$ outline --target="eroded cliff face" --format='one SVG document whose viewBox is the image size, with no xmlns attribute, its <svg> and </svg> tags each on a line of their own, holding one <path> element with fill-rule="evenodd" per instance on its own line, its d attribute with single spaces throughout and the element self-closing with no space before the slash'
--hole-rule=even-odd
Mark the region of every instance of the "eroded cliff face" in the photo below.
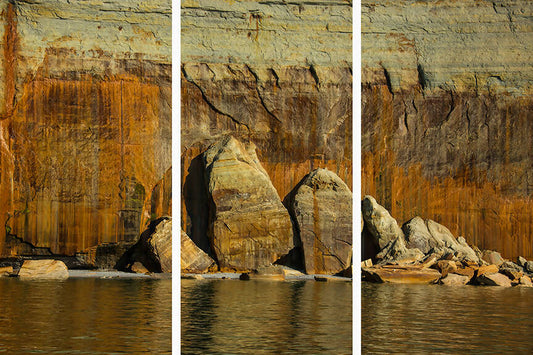
<svg viewBox="0 0 533 355">
<path fill-rule="evenodd" d="M 135 1 L 105 2 L 56 0 L 43 2 L 23 1 L 1 1 L 3 29 L 3 55 L 0 61 L 0 80 L 5 89 L 0 91 L 1 140 L 0 217 L 1 230 L 0 249 L 2 255 L 16 254 L 10 247 L 14 240 L 22 240 L 55 253 L 70 254 L 104 242 L 133 241 L 150 218 L 169 213 L 170 200 L 168 171 L 171 165 L 171 9 L 170 1 Z"/>
<path fill-rule="evenodd" d="M 309 172 L 320 167 L 327 168 L 335 173 L 351 187 L 352 177 L 352 137 L 351 4 L 346 1 L 325 1 L 288 3 L 283 1 L 234 1 L 230 6 L 224 1 L 182 1 L 182 88 L 181 128 L 182 160 L 182 227 L 196 244 L 205 251 L 209 251 L 209 243 L 206 238 L 209 199 L 203 174 L 205 167 L 201 156 L 212 143 L 229 134 L 240 141 L 255 143 L 258 158 L 281 199 L 285 198 Z"/>
<path fill-rule="evenodd" d="M 533 8 L 530 1 L 500 1 L 486 2 L 465 0 L 448 2 L 382 1 L 362 1 L 362 62 L 363 66 L 362 109 L 362 193 L 372 195 L 403 223 L 416 215 L 431 219 L 448 226 L 454 235 L 464 236 L 468 242 L 481 248 L 499 250 L 504 257 L 533 256 L 533 204 L 532 193 L 533 104 L 532 89 Z"/>
</svg>

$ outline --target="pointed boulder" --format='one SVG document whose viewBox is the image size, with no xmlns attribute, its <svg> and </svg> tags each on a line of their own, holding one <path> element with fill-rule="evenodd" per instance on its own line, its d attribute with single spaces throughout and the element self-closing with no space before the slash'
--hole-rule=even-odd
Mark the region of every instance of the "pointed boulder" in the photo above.
<svg viewBox="0 0 533 355">
<path fill-rule="evenodd" d="M 283 205 L 268 175 L 258 160 L 253 143 L 244 144 L 228 135 L 220 141 L 210 146 L 204 154 L 207 190 L 211 200 L 208 234 L 221 270 L 229 270 L 246 271 L 270 264 L 289 252 L 293 245 L 292 226 L 288 212 Z"/>
</svg>

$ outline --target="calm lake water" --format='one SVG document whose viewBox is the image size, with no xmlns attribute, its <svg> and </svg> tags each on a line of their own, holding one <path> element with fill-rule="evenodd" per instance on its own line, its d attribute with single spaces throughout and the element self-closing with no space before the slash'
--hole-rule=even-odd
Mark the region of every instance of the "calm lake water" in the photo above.
<svg viewBox="0 0 533 355">
<path fill-rule="evenodd" d="M 507 353 L 520 354 L 533 353 L 533 288 L 509 288 L 472 286 L 458 287 L 450 287 L 435 285 L 409 285 L 377 284 L 362 282 L 362 354 L 388 354 L 393 353 L 416 354 L 498 354 Z"/>
<path fill-rule="evenodd" d="M 63 281 L 22 281 L 15 278 L 0 278 L 0 353 L 13 354 L 146 354 L 171 354 L 171 280 L 136 279 L 132 280 L 100 279 L 70 279 Z"/>
<path fill-rule="evenodd" d="M 181 348 L 182 354 L 352 354 L 352 282 L 343 282 L 293 281 L 289 282 L 257 280 L 244 281 L 234 280 L 182 280 L 181 287 Z"/>
</svg>

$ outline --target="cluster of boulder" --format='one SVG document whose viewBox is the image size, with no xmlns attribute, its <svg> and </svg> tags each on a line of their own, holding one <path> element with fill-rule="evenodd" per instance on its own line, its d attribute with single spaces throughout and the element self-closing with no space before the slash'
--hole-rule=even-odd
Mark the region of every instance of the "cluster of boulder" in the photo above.
<svg viewBox="0 0 533 355">
<path fill-rule="evenodd" d="M 72 257 L 55 255 L 20 257 L 0 262 L 0 276 L 9 277 L 18 277 L 22 279 L 65 279 L 69 277 L 69 270 L 78 269 L 85 269 L 107 271 L 121 271 L 145 274 L 162 273 L 172 273 L 172 240 L 171 236 L 172 222 L 170 217 L 162 217 L 151 222 L 135 243 L 110 243 L 98 245 Z"/>
<path fill-rule="evenodd" d="M 463 237 L 456 238 L 446 227 L 434 221 L 416 217 L 408 221 L 400 227 L 397 222 L 383 206 L 379 205 L 373 197 L 365 196 L 362 202 L 363 225 L 362 232 L 363 251 L 362 272 L 362 279 L 366 281 L 400 283 L 437 283 L 445 285 L 460 285 L 517 286 L 532 287 L 533 261 L 529 261 L 519 256 L 515 262 L 504 259 L 497 251 L 481 250 L 475 246 L 470 246 Z"/>
<path fill-rule="evenodd" d="M 201 208 L 208 211 L 207 231 L 204 235 L 189 237 L 185 231 L 181 231 L 181 273 L 232 272 L 253 272 L 275 264 L 290 266 L 309 274 L 324 274 L 333 275 L 350 270 L 352 249 L 352 195 L 347 185 L 334 173 L 326 169 L 316 169 L 309 173 L 282 202 L 268 174 L 259 162 L 254 143 L 242 142 L 231 136 L 226 136 L 213 144 L 201 155 L 205 188 L 208 195 L 207 202 Z"/>
</svg>

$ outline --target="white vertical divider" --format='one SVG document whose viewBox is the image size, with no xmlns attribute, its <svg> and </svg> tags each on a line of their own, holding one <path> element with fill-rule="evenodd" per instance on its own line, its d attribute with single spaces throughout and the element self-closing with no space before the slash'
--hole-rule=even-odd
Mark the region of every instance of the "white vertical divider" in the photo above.
<svg viewBox="0 0 533 355">
<path fill-rule="evenodd" d="M 361 251 L 361 200 L 361 121 L 361 40 L 361 0 L 354 0 L 352 12 L 353 20 L 353 52 L 353 88 L 352 102 L 353 113 L 352 117 L 353 121 L 353 139 L 352 143 L 353 177 L 353 237 L 352 246 L 353 244 L 352 267 L 353 277 L 352 308 L 353 354 L 361 354 L 361 273 L 360 269 Z"/>
<path fill-rule="evenodd" d="M 180 197 L 181 176 L 180 169 L 181 165 L 180 160 L 180 114 L 181 90 L 180 71 L 181 63 L 180 56 L 181 52 L 180 43 L 181 22 L 180 11 L 180 0 L 172 0 L 172 214 L 174 220 L 172 226 L 172 330 L 172 354 L 179 354 L 181 341 L 180 333 L 180 306 L 181 302 L 180 283 L 180 242 L 181 232 L 180 222 L 181 208 Z"/>
</svg>

